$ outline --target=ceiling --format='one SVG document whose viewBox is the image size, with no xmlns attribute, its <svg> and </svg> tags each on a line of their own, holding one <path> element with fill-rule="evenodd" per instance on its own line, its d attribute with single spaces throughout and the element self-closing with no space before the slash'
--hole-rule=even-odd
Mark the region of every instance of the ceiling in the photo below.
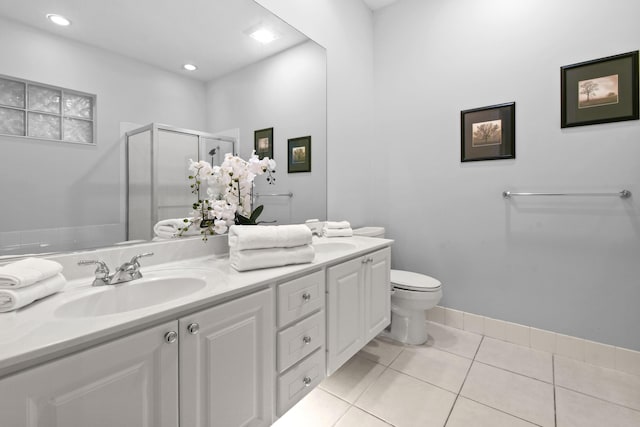
<svg viewBox="0 0 640 427">
<path fill-rule="evenodd" d="M 363 1 L 370 9 L 374 11 L 378 9 L 382 8 L 398 1 L 399 0 L 363 0 Z"/>
<path fill-rule="evenodd" d="M 0 0 L 0 16 L 58 35 L 116 52 L 164 69 L 204 81 L 209 81 L 305 41 L 307 37 L 291 27 L 252 0 L 80 0 Z M 248 36 L 248 30 L 261 25 L 269 27 L 281 37 L 267 45 L 262 45 Z M 59 27 L 49 22 L 44 16 L 49 13 L 62 14 L 73 22 L 70 27 Z M 190 74 L 180 68 L 186 63 L 194 63 L 200 68 Z"/>
</svg>

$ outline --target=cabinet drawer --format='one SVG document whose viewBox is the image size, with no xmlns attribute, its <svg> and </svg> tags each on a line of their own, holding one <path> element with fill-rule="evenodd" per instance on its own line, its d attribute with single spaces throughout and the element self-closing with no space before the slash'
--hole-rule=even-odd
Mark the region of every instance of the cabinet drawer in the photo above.
<svg viewBox="0 0 640 427">
<path fill-rule="evenodd" d="M 322 307 L 324 303 L 325 293 L 325 276 L 324 271 L 319 271 L 288 282 L 283 283 L 278 286 L 278 309 L 277 318 L 278 328 L 286 325 Z"/>
<path fill-rule="evenodd" d="M 303 358 L 310 354 L 316 349 L 325 344 L 325 315 L 323 310 L 296 324 L 278 333 L 277 340 L 278 351 L 277 353 L 278 371 L 282 372 Z"/>
<path fill-rule="evenodd" d="M 286 411 L 314 388 L 324 379 L 325 371 L 325 352 L 322 346 L 318 351 L 285 374 L 278 379 L 278 388 L 277 392 L 278 404 L 277 408 L 278 416 L 282 416 Z"/>
</svg>

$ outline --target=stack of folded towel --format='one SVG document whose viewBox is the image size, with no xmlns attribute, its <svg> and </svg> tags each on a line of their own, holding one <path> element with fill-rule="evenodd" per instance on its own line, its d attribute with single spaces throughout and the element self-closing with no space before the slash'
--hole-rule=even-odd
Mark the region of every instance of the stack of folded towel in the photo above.
<svg viewBox="0 0 640 427">
<path fill-rule="evenodd" d="M 315 252 L 312 244 L 312 235 L 310 229 L 302 223 L 298 225 L 264 226 L 256 225 L 234 225 L 230 227 L 228 237 L 230 250 L 229 254 L 231 266 L 239 271 L 244 271 L 257 269 L 312 262 L 315 256 Z"/>
<path fill-rule="evenodd" d="M 187 226 L 188 223 L 184 222 L 184 218 L 177 218 L 173 219 L 166 219 L 160 221 L 154 225 L 154 232 L 157 237 L 161 239 L 169 239 L 177 237 L 181 229 Z M 190 227 L 188 231 L 183 232 L 182 236 L 192 236 L 201 234 L 200 228 L 195 224 Z"/>
<path fill-rule="evenodd" d="M 35 301 L 60 291 L 66 284 L 66 278 L 61 274 L 63 266 L 57 262 L 38 258 L 27 258 L 22 260 L 0 267 L 0 312 L 12 311 L 30 304 Z"/>
<path fill-rule="evenodd" d="M 323 228 L 323 237 L 353 237 L 353 231 L 349 222 L 347 221 L 327 221 Z"/>
</svg>

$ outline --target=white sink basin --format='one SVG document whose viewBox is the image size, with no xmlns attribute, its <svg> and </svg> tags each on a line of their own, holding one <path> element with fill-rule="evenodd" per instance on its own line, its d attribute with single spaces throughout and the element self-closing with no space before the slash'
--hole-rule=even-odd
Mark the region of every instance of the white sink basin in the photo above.
<svg viewBox="0 0 640 427">
<path fill-rule="evenodd" d="M 56 309 L 55 314 L 60 317 L 93 317 L 127 312 L 164 303 L 184 297 L 203 289 L 206 285 L 206 281 L 203 277 L 195 275 L 185 276 L 167 275 L 156 275 L 150 274 L 151 277 L 146 277 L 118 285 L 110 285 L 91 289 L 97 291 L 85 296 L 67 302 Z"/>
<path fill-rule="evenodd" d="M 315 249 L 316 253 L 326 253 L 343 251 L 352 250 L 357 247 L 353 244 L 345 242 L 316 242 L 312 245 Z"/>
</svg>

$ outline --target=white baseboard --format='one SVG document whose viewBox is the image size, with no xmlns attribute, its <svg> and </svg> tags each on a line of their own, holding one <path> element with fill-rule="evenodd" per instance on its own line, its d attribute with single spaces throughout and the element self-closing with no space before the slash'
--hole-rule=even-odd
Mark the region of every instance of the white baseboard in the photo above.
<svg viewBox="0 0 640 427">
<path fill-rule="evenodd" d="M 478 315 L 444 307 L 437 306 L 427 312 L 427 319 L 434 322 L 516 344 L 578 360 L 597 366 L 614 369 L 636 375 L 640 375 L 640 352 L 620 347 L 609 345 L 548 331 Z"/>
</svg>

